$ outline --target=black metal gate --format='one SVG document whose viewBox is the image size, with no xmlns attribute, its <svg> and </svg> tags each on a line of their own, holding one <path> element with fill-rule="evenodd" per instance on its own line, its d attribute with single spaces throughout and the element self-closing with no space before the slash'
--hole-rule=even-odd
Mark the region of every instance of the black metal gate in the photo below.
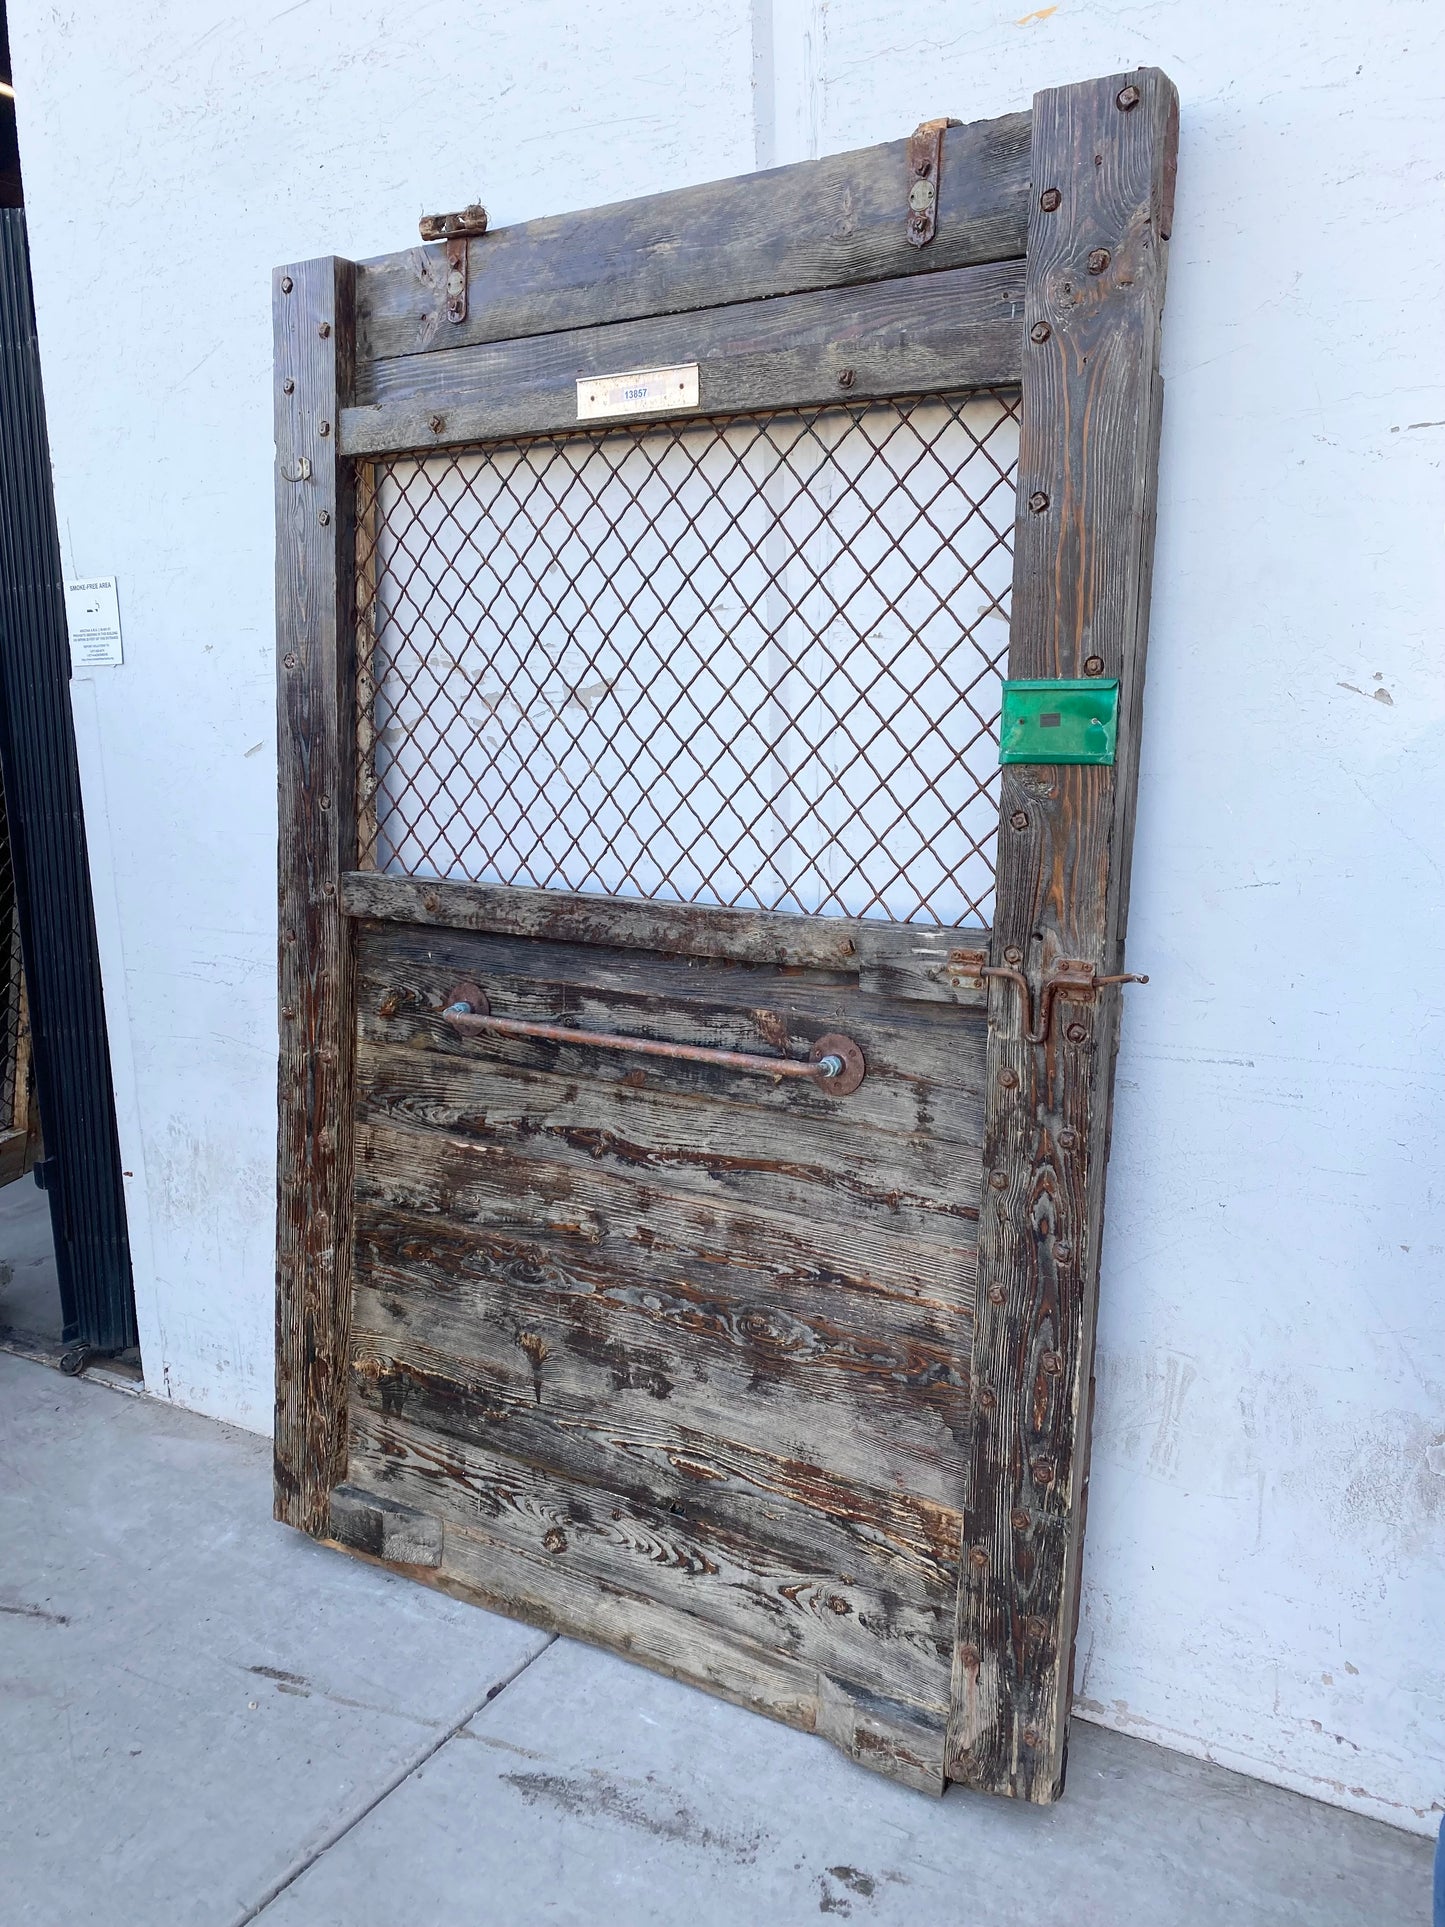
<svg viewBox="0 0 1445 1927">
<path fill-rule="evenodd" d="M 137 1343 L 132 1281 L 107 1039 L 69 692 L 70 661 L 24 213 L 0 209 L 0 758 L 14 867 L 14 883 L 45 1156 L 35 1169 L 49 1197 L 66 1339 L 108 1352 Z"/>
</svg>

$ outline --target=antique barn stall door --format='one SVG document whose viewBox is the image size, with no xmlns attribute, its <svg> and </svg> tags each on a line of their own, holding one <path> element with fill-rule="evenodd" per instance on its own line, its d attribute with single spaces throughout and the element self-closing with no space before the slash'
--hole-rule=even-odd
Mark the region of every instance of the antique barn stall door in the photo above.
<svg viewBox="0 0 1445 1927">
<path fill-rule="evenodd" d="M 480 209 L 438 222 L 436 244 L 368 264 L 306 262 L 276 275 L 282 854 L 277 1516 L 509 1612 L 583 1636 L 831 1739 L 871 1766 L 935 1791 L 951 1778 L 1040 1800 L 1060 1790 L 1081 1535 L 1093 1325 L 1143 671 L 1163 272 L 1172 187 L 1174 92 L 1152 69 L 1039 96 L 1034 111 L 753 178 L 486 235 Z"/>
</svg>

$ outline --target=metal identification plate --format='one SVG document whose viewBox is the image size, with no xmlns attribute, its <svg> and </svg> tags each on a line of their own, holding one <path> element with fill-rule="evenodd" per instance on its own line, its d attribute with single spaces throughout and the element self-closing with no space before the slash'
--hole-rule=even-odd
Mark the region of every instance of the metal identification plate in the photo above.
<svg viewBox="0 0 1445 1927">
<path fill-rule="evenodd" d="M 699 366 L 693 363 L 576 380 L 578 420 L 598 419 L 690 409 L 699 405 Z"/>
<path fill-rule="evenodd" d="M 1090 677 L 1086 679 L 1026 679 L 1003 682 L 999 759 L 1001 763 L 1113 765 L 1116 756 L 1119 680 Z"/>
</svg>

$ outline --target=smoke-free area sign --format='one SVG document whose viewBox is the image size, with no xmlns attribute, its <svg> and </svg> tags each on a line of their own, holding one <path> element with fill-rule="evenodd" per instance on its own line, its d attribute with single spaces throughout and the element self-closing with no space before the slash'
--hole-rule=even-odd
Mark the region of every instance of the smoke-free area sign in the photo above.
<svg viewBox="0 0 1445 1927">
<path fill-rule="evenodd" d="M 65 582 L 65 591 L 68 627 L 73 668 L 97 665 L 121 665 L 123 657 L 116 577 L 108 576 L 84 578 Z"/>
</svg>

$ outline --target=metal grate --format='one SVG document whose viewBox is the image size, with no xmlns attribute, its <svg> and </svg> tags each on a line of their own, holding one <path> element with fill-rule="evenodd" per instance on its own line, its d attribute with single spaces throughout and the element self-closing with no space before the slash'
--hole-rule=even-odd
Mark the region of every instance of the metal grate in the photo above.
<svg viewBox="0 0 1445 1927">
<path fill-rule="evenodd" d="M 26 1128 L 29 1114 L 29 1035 L 21 951 L 17 893 L 11 842 L 3 792 L 0 787 L 0 1133 Z"/>
<path fill-rule="evenodd" d="M 358 532 L 360 863 L 384 871 L 734 906 L 953 925 L 988 921 L 995 873 L 999 684 L 1008 639 L 1018 395 L 990 391 L 576 432 L 388 461 L 362 472 Z"/>
</svg>

